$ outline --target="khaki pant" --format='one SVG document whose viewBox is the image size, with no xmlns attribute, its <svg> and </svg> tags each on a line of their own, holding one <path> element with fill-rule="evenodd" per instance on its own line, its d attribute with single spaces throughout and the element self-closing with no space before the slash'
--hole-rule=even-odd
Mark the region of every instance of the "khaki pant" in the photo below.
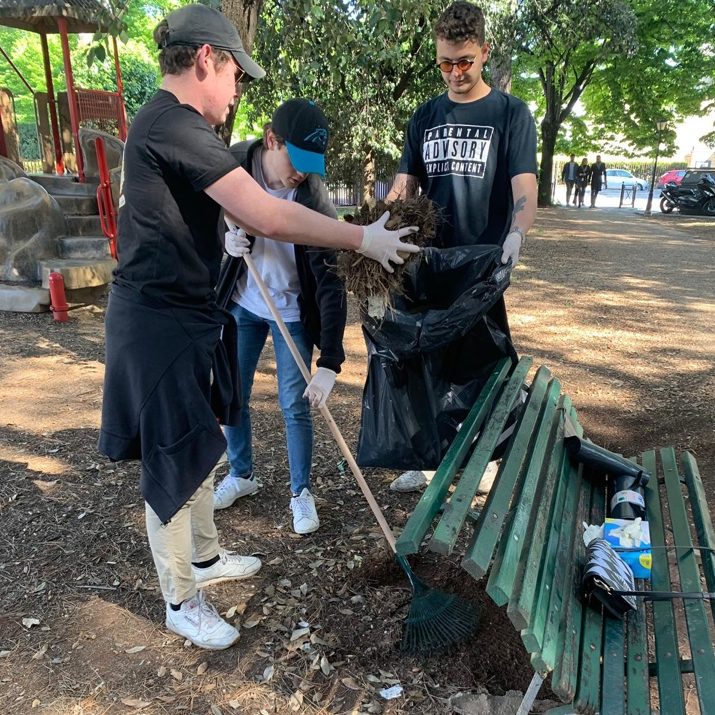
<svg viewBox="0 0 715 715">
<path fill-rule="evenodd" d="M 197 590 L 195 580 L 192 572 L 191 561 L 200 562 L 210 560 L 219 554 L 218 536 L 213 517 L 213 480 L 214 476 L 213 471 L 182 508 L 166 525 L 162 525 L 159 518 L 147 503 L 145 504 L 146 524 L 148 537 L 163 596 L 166 602 L 177 604 L 194 596 Z"/>
</svg>

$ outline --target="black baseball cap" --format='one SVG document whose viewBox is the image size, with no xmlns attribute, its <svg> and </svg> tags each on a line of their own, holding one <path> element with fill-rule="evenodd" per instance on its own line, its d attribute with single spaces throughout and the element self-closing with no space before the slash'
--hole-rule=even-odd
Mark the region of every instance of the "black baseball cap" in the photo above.
<svg viewBox="0 0 715 715">
<path fill-rule="evenodd" d="M 160 49 L 173 46 L 199 46 L 207 44 L 216 49 L 228 51 L 245 72 L 247 79 L 259 79 L 265 76 L 265 71 L 253 61 L 244 49 L 239 35 L 235 27 L 221 12 L 200 4 L 183 6 L 167 15 L 168 32 Z"/>
<path fill-rule="evenodd" d="M 272 116 L 271 125 L 274 132 L 285 141 L 291 162 L 296 170 L 303 173 L 314 173 L 325 176 L 325 162 L 324 158 L 329 136 L 328 122 L 323 112 L 314 101 L 298 98 L 286 101 L 277 108 Z"/>
</svg>

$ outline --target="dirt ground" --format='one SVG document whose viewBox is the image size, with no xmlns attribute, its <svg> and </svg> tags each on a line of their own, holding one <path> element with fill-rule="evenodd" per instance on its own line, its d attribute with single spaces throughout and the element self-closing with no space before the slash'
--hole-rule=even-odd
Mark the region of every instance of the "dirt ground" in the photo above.
<svg viewBox="0 0 715 715">
<path fill-rule="evenodd" d="M 440 713 L 449 711 L 448 698 L 456 692 L 483 688 L 493 693 L 526 689 L 532 672 L 518 636 L 504 615 L 454 561 L 425 556 L 415 560 L 416 571 L 436 586 L 463 594 L 481 607 L 481 629 L 472 641 L 450 652 L 426 658 L 407 656 L 395 649 L 409 594 L 406 583 L 384 550 L 369 510 L 349 475 L 338 469 L 340 454 L 317 417 L 314 484 L 322 526 L 314 535 L 299 538 L 291 531 L 285 448 L 275 394 L 275 372 L 270 350 L 261 364 L 253 396 L 256 468 L 262 489 L 216 517 L 224 547 L 261 556 L 265 566 L 255 580 L 211 588 L 211 600 L 243 631 L 238 646 L 219 653 L 199 651 L 163 629 L 163 606 L 145 537 L 143 504 L 137 488 L 137 464 L 112 464 L 95 453 L 101 400 L 104 302 L 73 311 L 69 324 L 54 323 L 48 315 L 0 314 L 0 712 L 69 715 L 124 713 Z M 588 437 L 627 455 L 669 443 L 692 451 L 697 457 L 711 503 L 715 493 L 713 437 L 713 256 L 715 220 L 657 215 L 647 219 L 628 210 L 541 210 L 506 298 L 516 350 L 550 367 L 576 405 Z M 356 440 L 366 363 L 359 326 L 353 317 L 346 336 L 347 362 L 329 406 L 350 444 Z M 391 525 L 401 527 L 419 496 L 387 491 L 394 472 L 368 470 L 366 475 Z M 402 697 L 385 701 L 378 691 L 398 683 L 404 688 Z"/>
</svg>

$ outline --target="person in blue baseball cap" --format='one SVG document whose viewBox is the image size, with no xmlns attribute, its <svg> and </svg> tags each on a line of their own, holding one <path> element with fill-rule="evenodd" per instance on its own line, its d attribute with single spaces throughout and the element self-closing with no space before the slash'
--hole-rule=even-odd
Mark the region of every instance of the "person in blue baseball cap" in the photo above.
<svg viewBox="0 0 715 715">
<path fill-rule="evenodd" d="M 313 429 L 310 408 L 324 405 L 333 388 L 345 356 L 342 344 L 346 320 L 346 298 L 344 286 L 331 266 L 337 266 L 337 257 L 333 249 L 277 242 L 258 234 L 247 239 L 245 232 L 227 232 L 226 239 L 227 252 L 249 252 L 306 364 L 311 365 L 313 346 L 318 347 L 317 369 L 307 385 L 258 288 L 239 256 L 225 261 L 220 285 L 230 296 L 219 293 L 218 301 L 228 305 L 238 325 L 238 360 L 241 383 L 241 411 L 238 425 L 224 427 L 230 472 L 218 485 L 214 494 L 214 509 L 224 509 L 259 489 L 253 470 L 252 439 L 249 404 L 255 371 L 269 332 L 272 336 L 275 354 L 279 401 L 285 425 L 294 531 L 299 534 L 311 533 L 319 528 L 319 520 L 310 484 L 313 442 Z M 320 107 L 309 99 L 297 98 L 285 102 L 276 109 L 262 139 L 234 144 L 230 151 L 241 166 L 272 196 L 303 205 L 331 218 L 337 215 L 321 177 L 325 174 L 325 157 L 329 135 L 328 122 Z M 243 249 L 233 245 L 244 241 Z"/>
</svg>

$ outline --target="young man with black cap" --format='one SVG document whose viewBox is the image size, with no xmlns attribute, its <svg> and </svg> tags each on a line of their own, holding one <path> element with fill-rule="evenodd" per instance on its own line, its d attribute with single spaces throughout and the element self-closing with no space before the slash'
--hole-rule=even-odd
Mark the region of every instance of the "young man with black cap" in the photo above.
<svg viewBox="0 0 715 715">
<path fill-rule="evenodd" d="M 106 313 L 105 387 L 99 450 L 112 459 L 140 459 L 148 536 L 166 606 L 166 627 L 204 648 L 224 649 L 236 641 L 240 634 L 206 602 L 200 589 L 210 584 L 249 577 L 262 566 L 257 558 L 230 554 L 220 549 L 213 519 L 212 469 L 227 445 L 218 423 L 235 424 L 238 410 L 234 319 L 217 305 L 214 292 L 223 251 L 222 207 L 248 232 L 289 242 L 356 249 L 390 269 L 389 261 L 401 262 L 396 252 L 417 250 L 398 241 L 411 230 L 386 232 L 383 222 L 362 229 L 330 219 L 297 204 L 270 197 L 238 164 L 212 128 L 223 122 L 238 94 L 241 80 L 261 78 L 265 73 L 245 52 L 235 28 L 221 13 L 202 5 L 189 5 L 170 13 L 154 32 L 163 79 L 161 89 L 136 115 L 125 146 L 118 230 L 119 259 Z"/>
<path fill-rule="evenodd" d="M 319 528 L 319 519 L 310 487 L 313 435 L 310 407 L 324 406 L 345 358 L 342 342 L 346 319 L 346 297 L 343 285 L 331 267 L 337 264 L 336 251 L 272 241 L 260 236 L 245 239 L 245 231 L 226 234 L 227 252 L 240 254 L 233 243 L 244 243 L 264 281 L 306 364 L 311 365 L 313 345 L 320 349 L 315 375 L 307 385 L 257 286 L 239 256 L 228 260 L 223 269 L 232 279 L 220 281 L 231 294 L 231 311 L 237 323 L 239 368 L 241 377 L 241 412 L 238 426 L 224 428 L 230 472 L 217 487 L 214 496 L 214 509 L 229 508 L 238 498 L 255 493 L 258 487 L 253 470 L 249 400 L 258 361 L 270 330 L 275 351 L 279 399 L 285 427 L 292 497 L 290 504 L 294 531 L 299 534 L 311 533 Z M 322 111 L 314 102 L 304 99 L 292 99 L 279 106 L 266 126 L 262 140 L 242 142 L 231 147 L 231 152 L 242 167 L 272 196 L 296 202 L 335 219 L 337 214 L 321 178 L 325 172 L 324 156 L 328 140 L 328 123 Z"/>
</svg>

